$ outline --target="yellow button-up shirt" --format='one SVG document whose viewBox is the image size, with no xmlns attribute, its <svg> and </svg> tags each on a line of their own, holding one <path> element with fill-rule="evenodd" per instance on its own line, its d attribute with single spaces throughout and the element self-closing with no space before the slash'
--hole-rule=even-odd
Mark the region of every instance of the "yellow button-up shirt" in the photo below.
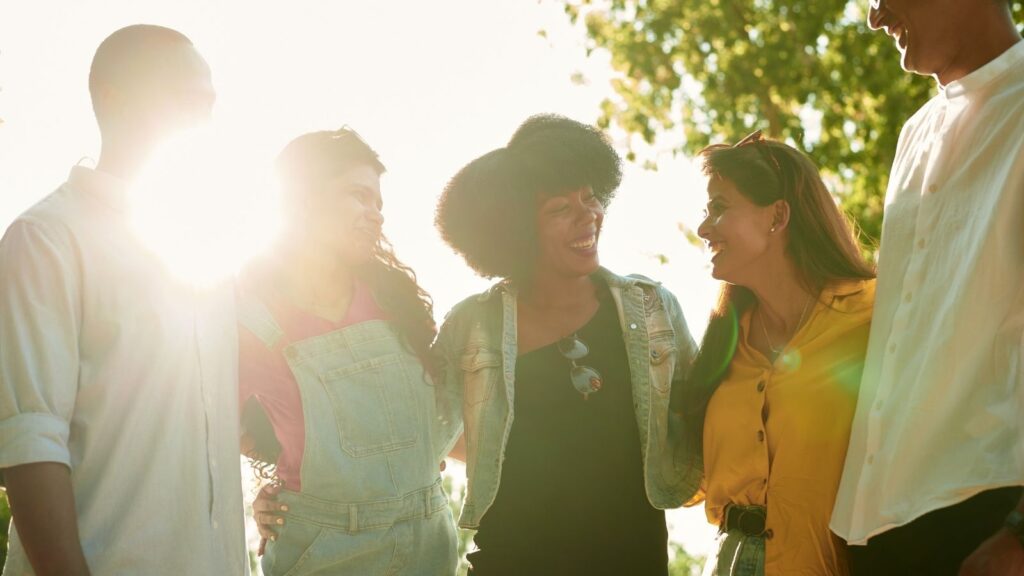
<svg viewBox="0 0 1024 576">
<path fill-rule="evenodd" d="M 706 511 L 710 523 L 721 524 L 727 504 L 758 505 L 767 507 L 765 575 L 848 575 L 844 543 L 829 531 L 829 522 L 844 462 L 869 333 L 875 281 L 838 282 L 824 289 L 807 322 L 797 332 L 774 363 L 749 344 L 750 310 L 740 319 L 737 350 L 726 375 L 708 405 L 704 431 Z"/>
</svg>

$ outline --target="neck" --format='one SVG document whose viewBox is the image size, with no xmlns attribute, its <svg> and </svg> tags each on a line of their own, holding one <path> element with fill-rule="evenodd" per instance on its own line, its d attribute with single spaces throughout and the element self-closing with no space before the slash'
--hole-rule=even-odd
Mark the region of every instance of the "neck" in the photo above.
<svg viewBox="0 0 1024 576">
<path fill-rule="evenodd" d="M 789 259 L 783 259 L 782 264 L 771 269 L 760 277 L 758 282 L 748 287 L 755 295 L 764 322 L 785 332 L 790 333 L 796 329 L 809 306 L 813 296 L 800 281 L 797 269 Z"/>
<path fill-rule="evenodd" d="M 129 142 L 125 140 L 114 138 L 104 138 L 102 143 L 100 156 L 96 166 L 96 170 L 115 176 L 127 182 L 134 181 L 142 167 L 149 157 L 154 147 L 151 142 Z"/>
<path fill-rule="evenodd" d="M 974 33 L 962 43 L 964 47 L 956 58 L 942 71 L 935 74 L 935 78 L 943 87 L 966 76 L 987 64 L 1001 55 L 1022 39 L 1014 23 L 1007 7 L 999 8 L 980 19 Z"/>
<path fill-rule="evenodd" d="M 569 309 L 578 307 L 583 303 L 587 303 L 593 300 L 595 296 L 595 287 L 589 276 L 570 276 L 548 271 L 538 270 L 522 292 L 522 299 L 533 307 L 556 310 L 561 309 Z"/>
<path fill-rule="evenodd" d="M 338 257 L 322 249 L 287 245 L 278 251 L 279 255 L 278 261 L 281 274 L 279 278 L 286 294 L 298 303 L 304 305 L 327 306 L 343 302 L 350 297 L 354 289 L 355 270 L 339 261 Z"/>
</svg>

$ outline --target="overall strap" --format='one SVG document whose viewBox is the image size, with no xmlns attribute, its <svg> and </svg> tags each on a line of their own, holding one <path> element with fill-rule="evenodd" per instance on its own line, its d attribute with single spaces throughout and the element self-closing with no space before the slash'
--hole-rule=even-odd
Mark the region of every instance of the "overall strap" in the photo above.
<svg viewBox="0 0 1024 576">
<path fill-rule="evenodd" d="M 282 341 L 285 335 L 262 300 L 252 295 L 247 294 L 238 299 L 237 310 L 239 323 L 251 332 L 269 349 L 275 349 Z"/>
</svg>

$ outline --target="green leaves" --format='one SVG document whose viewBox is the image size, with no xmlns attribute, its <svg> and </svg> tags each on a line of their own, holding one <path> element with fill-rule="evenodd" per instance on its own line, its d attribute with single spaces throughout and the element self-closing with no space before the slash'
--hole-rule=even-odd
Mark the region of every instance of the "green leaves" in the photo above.
<svg viewBox="0 0 1024 576">
<path fill-rule="evenodd" d="M 616 95 L 602 104 L 598 124 L 607 127 L 613 123 L 651 143 L 661 139 L 690 156 L 712 142 L 734 141 L 758 128 L 807 152 L 818 164 L 831 188 L 862 231 L 870 252 L 880 236 L 882 205 L 889 171 L 901 126 L 935 91 L 935 81 L 903 72 L 893 41 L 880 32 L 871 32 L 865 24 L 867 0 L 564 0 L 566 13 L 572 21 L 585 23 L 589 50 L 608 50 L 617 75 L 612 84 Z M 1018 0 L 1013 9 L 1019 23 L 1024 9 Z"/>
</svg>

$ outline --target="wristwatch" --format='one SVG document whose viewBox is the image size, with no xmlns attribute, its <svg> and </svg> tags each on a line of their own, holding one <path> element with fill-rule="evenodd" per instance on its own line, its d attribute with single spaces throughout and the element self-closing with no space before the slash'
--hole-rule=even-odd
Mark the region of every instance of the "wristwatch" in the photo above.
<svg viewBox="0 0 1024 576">
<path fill-rule="evenodd" d="M 1017 510 L 1012 510 L 1007 516 L 1004 522 L 1004 525 L 1018 540 L 1024 547 L 1024 513 Z"/>
</svg>

